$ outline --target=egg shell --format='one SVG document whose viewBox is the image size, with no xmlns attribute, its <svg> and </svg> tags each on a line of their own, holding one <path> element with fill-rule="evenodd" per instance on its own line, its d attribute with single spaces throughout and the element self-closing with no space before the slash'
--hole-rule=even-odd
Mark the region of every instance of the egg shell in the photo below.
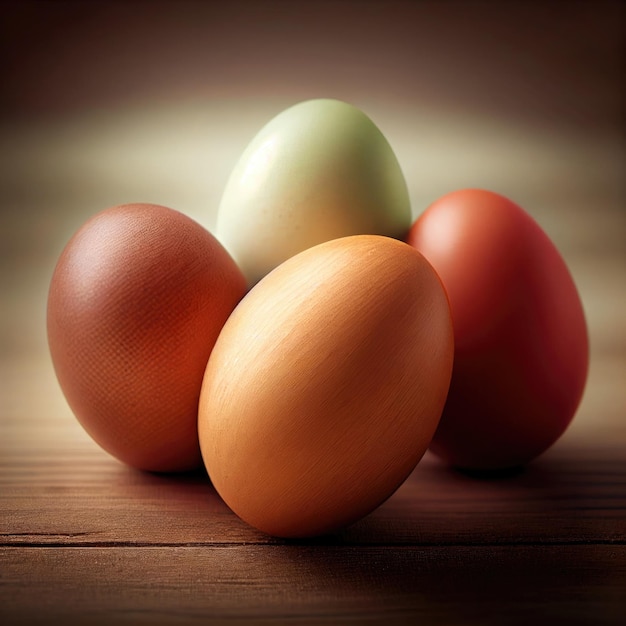
<svg viewBox="0 0 626 626">
<path fill-rule="evenodd" d="M 252 285 L 281 262 L 301 251 L 328 240 L 355 234 L 378 234 L 403 239 L 411 224 L 411 210 L 406 182 L 393 150 L 377 126 L 359 109 L 347 103 L 331 99 L 316 99 L 300 103 L 275 116 L 251 141 L 233 170 L 223 193 L 218 212 L 216 234 L 233 256 Z"/>
<path fill-rule="evenodd" d="M 430 450 L 450 463 L 463 468 L 481 470 L 502 469 L 527 463 L 555 443 L 572 420 L 582 396 L 587 376 L 589 353 L 587 329 L 582 304 L 571 274 L 557 249 L 540 227 L 522 208 L 503 196 L 486 190 L 466 189 L 447 194 L 431 205 L 415 222 L 406 240 L 429 260 L 440 275 L 449 297 L 455 331 L 455 361 L 449 396 Z"/>
<path fill-rule="evenodd" d="M 212 347 L 226 319 L 245 292 L 245 279 L 230 256 L 213 236 L 193 220 L 169 208 L 146 204 L 129 204 L 102 211 L 84 224 L 68 243 L 58 261 L 50 284 L 47 317 L 49 347 L 57 376 L 68 403 L 84 428 L 100 446 L 122 461 L 139 469 L 158 471 L 180 471 L 202 466 L 197 434 L 197 406 L 203 375 Z"/>
<path fill-rule="evenodd" d="M 268 534 L 286 537 L 313 536 L 333 531 L 366 515 L 391 495 L 414 468 L 426 450 L 437 425 L 448 388 L 452 368 L 453 334 L 447 298 L 436 273 L 421 255 L 402 242 L 387 237 L 362 235 L 339 239 L 310 248 L 280 265 L 249 292 L 226 322 L 207 365 L 199 406 L 199 436 L 204 461 L 215 488 L 233 511 L 250 524 Z"/>
</svg>

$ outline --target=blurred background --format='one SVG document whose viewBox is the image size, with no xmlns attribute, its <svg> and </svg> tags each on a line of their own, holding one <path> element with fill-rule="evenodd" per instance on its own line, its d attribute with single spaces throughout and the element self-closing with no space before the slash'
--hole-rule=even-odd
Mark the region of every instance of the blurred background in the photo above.
<svg viewBox="0 0 626 626">
<path fill-rule="evenodd" d="M 441 194 L 463 187 L 483 187 L 508 195 L 534 216 L 562 252 L 579 287 L 589 321 L 592 346 L 591 395 L 614 394 L 610 404 L 622 415 L 626 396 L 617 380 L 626 381 L 626 155 L 625 11 L 622 2 L 474 2 L 385 2 L 367 1 L 259 2 L 3 2 L 0 6 L 0 240 L 2 386 L 10 393 L 24 359 L 38 358 L 44 384 L 57 389 L 47 358 L 45 323 L 46 292 L 55 261 L 72 233 L 94 212 L 125 202 L 155 202 L 180 210 L 212 229 L 221 192 L 231 169 L 249 140 L 276 113 L 305 98 L 332 97 L 350 101 L 368 114 L 390 140 L 408 181 L 415 216 Z M 12 404 L 28 411 L 28 399 L 13 397 Z"/>
</svg>

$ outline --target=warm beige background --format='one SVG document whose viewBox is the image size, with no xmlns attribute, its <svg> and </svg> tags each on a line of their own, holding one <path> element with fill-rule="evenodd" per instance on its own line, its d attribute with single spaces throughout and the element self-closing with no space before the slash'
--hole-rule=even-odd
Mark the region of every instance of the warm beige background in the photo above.
<svg viewBox="0 0 626 626">
<path fill-rule="evenodd" d="M 388 137 L 406 174 L 416 215 L 442 193 L 465 186 L 487 187 L 510 196 L 533 214 L 562 251 L 579 286 L 589 322 L 593 350 L 590 383 L 573 436 L 595 426 L 592 408 L 599 399 L 616 410 L 610 428 L 626 434 L 623 417 L 626 401 L 626 225 L 625 152 L 624 11 L 620 3 L 592 2 L 319 2 L 3 3 L 0 9 L 0 274 L 2 294 L 0 337 L 3 416 L 16 418 L 31 411 L 67 412 L 55 384 L 45 345 L 45 303 L 47 286 L 55 260 L 72 232 L 94 212 L 118 203 L 145 200 L 178 208 L 211 229 L 222 188 L 236 159 L 254 133 L 273 115 L 301 99 L 324 96 L 348 100 L 368 113 Z"/>
</svg>

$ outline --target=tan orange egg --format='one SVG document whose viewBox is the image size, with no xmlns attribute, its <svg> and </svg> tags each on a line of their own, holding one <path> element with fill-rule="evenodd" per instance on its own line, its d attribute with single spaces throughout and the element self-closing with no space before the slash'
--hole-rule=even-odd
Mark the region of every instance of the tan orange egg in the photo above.
<svg viewBox="0 0 626 626">
<path fill-rule="evenodd" d="M 400 241 L 376 235 L 359 235 L 328 241 L 291 257 L 260 281 L 243 299 L 224 326 L 207 365 L 199 405 L 199 438 L 204 461 L 215 488 L 233 511 L 250 524 L 273 536 L 298 537 L 325 534 L 360 519 L 387 499 L 407 477 L 427 449 L 439 420 L 452 374 L 453 334 L 447 296 L 434 270 L 421 254 Z"/>
<path fill-rule="evenodd" d="M 55 268 L 49 291 L 47 320 L 49 347 L 59 383 L 72 410 L 85 429 L 100 446 L 125 463 L 146 471 L 183 471 L 202 465 L 197 435 L 197 406 L 204 370 L 217 336 L 231 311 L 245 293 L 245 278 L 226 251 L 208 231 L 186 216 L 169 208 L 148 204 L 128 204 L 103 211 L 86 222 L 67 244 Z"/>
</svg>

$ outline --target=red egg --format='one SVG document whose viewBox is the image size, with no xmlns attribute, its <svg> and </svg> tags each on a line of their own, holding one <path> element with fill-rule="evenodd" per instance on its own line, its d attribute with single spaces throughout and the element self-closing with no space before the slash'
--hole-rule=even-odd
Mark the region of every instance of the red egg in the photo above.
<svg viewBox="0 0 626 626">
<path fill-rule="evenodd" d="M 47 320 L 49 346 L 58 381 L 71 408 L 84 428 L 100 446 L 125 463 L 146 471 L 183 471 L 202 465 L 197 433 L 197 408 L 204 370 L 220 330 L 245 291 L 245 280 L 239 268 L 218 241 L 200 225 L 173 209 L 147 204 L 130 204 L 103 211 L 84 224 L 66 246 L 55 268 L 49 291 Z"/>
<path fill-rule="evenodd" d="M 587 376 L 589 353 L 587 328 L 580 298 L 567 266 L 554 245 L 534 220 L 518 206 L 503 196 L 488 191 L 472 189 L 448 193 L 430 206 L 416 221 L 408 234 L 407 242 L 420 251 L 436 269 L 448 293 L 454 327 L 455 351 L 452 381 L 443 414 L 430 448 L 436 454 L 455 466 L 470 469 L 501 469 L 526 463 L 546 450 L 561 436 L 574 416 L 582 396 Z"/>
</svg>

